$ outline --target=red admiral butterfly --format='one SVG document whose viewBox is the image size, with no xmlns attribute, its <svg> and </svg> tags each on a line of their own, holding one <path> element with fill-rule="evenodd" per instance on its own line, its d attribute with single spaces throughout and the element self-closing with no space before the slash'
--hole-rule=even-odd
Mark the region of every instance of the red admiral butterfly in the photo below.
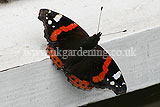
<svg viewBox="0 0 160 107">
<path fill-rule="evenodd" d="M 104 88 L 108 88 L 114 91 L 116 95 L 126 93 L 127 87 L 121 72 L 119 68 L 115 62 L 102 47 L 98 45 L 98 41 L 100 40 L 100 36 L 103 34 L 99 32 L 90 37 L 89 36 L 80 26 L 70 19 L 63 15 L 54 11 L 46 9 L 41 9 L 39 13 L 39 17 L 38 17 L 43 23 L 45 29 L 44 30 L 44 37 L 47 39 L 48 43 L 47 52 L 53 62 L 57 67 L 58 69 L 62 69 L 67 77 L 69 82 L 73 85 L 77 87 L 85 90 L 89 90 L 93 88 L 94 87 L 104 89 Z M 96 51 L 96 55 L 90 54 Z M 79 55 L 80 52 L 83 52 L 83 55 Z M 99 52 L 104 54 L 98 54 L 98 52 Z M 56 54 L 59 53 L 59 55 Z"/>
</svg>

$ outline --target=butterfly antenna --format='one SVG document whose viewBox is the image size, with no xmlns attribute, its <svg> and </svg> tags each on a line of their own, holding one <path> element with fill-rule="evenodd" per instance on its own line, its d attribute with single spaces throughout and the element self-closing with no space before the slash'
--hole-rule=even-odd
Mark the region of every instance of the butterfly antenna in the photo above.
<svg viewBox="0 0 160 107">
<path fill-rule="evenodd" d="M 98 34 L 100 24 L 101 16 L 103 8 L 103 7 L 102 5 L 99 17 L 98 28 L 97 27 L 97 32 Z"/>
<path fill-rule="evenodd" d="M 124 31 L 119 31 L 111 33 L 103 34 L 102 36 L 110 35 L 115 34 L 126 32 L 128 31 L 126 30 L 122 30 Z"/>
</svg>

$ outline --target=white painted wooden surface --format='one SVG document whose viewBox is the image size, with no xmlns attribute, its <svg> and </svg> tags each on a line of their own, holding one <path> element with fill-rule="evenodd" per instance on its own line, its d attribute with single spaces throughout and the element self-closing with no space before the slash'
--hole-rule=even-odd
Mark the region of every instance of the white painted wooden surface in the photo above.
<svg viewBox="0 0 160 107">
<path fill-rule="evenodd" d="M 104 0 L 95 0 L 94 2 L 91 0 L 81 0 L 77 1 L 71 0 L 66 1 L 62 0 L 33 0 L 31 1 L 25 0 L 11 2 L 10 4 L 5 5 L 0 4 L 0 71 L 10 68 L 12 69 L 0 72 L 0 107 L 60 107 L 65 106 L 67 107 L 78 106 L 92 102 L 94 102 L 116 96 L 111 90 L 100 90 L 94 89 L 91 91 L 84 91 L 76 88 L 67 82 L 66 78 L 61 71 L 57 71 L 50 60 L 47 55 L 29 56 L 24 56 L 24 50 L 36 50 L 45 49 L 46 42 L 43 36 L 43 26 L 37 19 L 39 9 L 43 7 L 53 9 L 63 13 L 73 19 L 83 27 L 90 35 L 95 33 L 97 24 L 96 20 L 98 19 L 99 8 L 102 4 L 104 7 L 102 18 L 102 24 L 100 30 L 104 33 L 108 33 L 125 29 L 127 29 L 127 32 L 115 35 L 111 35 L 101 38 L 101 44 L 110 54 L 114 50 L 120 50 L 122 51 L 130 49 L 136 50 L 135 53 L 136 56 L 116 56 L 112 55 L 115 60 L 121 69 L 128 86 L 128 92 L 129 92 L 159 83 L 160 83 L 160 45 L 159 47 L 160 39 L 160 27 L 156 27 L 160 25 L 160 0 L 144 0 L 146 1 L 138 0 L 131 1 L 125 0 L 112 0 L 108 1 Z M 45 50 L 41 53 L 45 55 Z M 12 67 L 20 66 L 16 68 L 12 68 Z"/>
<path fill-rule="evenodd" d="M 92 91 L 85 91 L 75 88 L 71 84 L 67 82 L 66 78 L 61 71 L 57 71 L 55 67 L 52 66 L 50 59 L 47 59 L 42 61 L 30 64 L 3 72 L 0 72 L 0 106 L 3 107 L 64 107 L 62 106 L 69 107 L 78 106 L 92 102 L 94 102 L 105 99 L 115 96 L 115 95 L 112 91 L 108 90 L 93 89 Z M 122 57 L 115 56 L 114 58 L 120 67 L 122 71 L 128 87 L 128 92 L 129 92 L 149 86 L 160 83 L 160 49 L 159 45 L 160 41 L 160 28 L 155 28 L 155 29 L 144 31 L 146 32 L 139 33 L 125 37 L 125 38 L 118 39 L 102 44 L 103 47 L 110 50 L 113 49 L 117 50 L 118 49 L 123 50 L 128 49 L 131 47 L 136 50 L 136 56 L 129 57 L 120 56 Z"/>
<path fill-rule="evenodd" d="M 24 56 L 24 50 L 41 50 L 45 49 L 46 45 L 46 41 L 43 37 L 43 26 L 41 22 L 37 19 L 38 15 L 39 9 L 44 8 L 48 8 L 59 12 L 67 16 L 72 19 L 76 22 L 90 34 L 88 35 L 93 35 L 97 30 L 97 26 L 100 9 L 101 5 L 104 7 L 102 16 L 101 23 L 100 31 L 105 34 L 106 33 L 110 33 L 127 29 L 127 32 L 114 35 L 109 35 L 102 37 L 100 43 L 104 43 L 111 40 L 122 37 L 141 31 L 143 31 L 149 28 L 153 28 L 160 25 L 160 0 L 108 0 L 93 0 L 78 0 L 21 0 L 10 0 L 13 2 L 6 4 L 0 4 L 0 70 L 2 70 L 13 67 L 30 63 L 39 61 L 49 57 L 44 55 L 31 57 Z M 45 52 L 42 53 L 45 54 Z"/>
</svg>

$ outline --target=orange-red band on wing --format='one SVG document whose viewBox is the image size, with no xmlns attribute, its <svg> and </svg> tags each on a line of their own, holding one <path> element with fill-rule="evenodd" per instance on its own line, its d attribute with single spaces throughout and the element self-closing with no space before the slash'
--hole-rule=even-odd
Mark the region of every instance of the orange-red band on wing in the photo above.
<svg viewBox="0 0 160 107">
<path fill-rule="evenodd" d="M 57 40 L 57 36 L 61 34 L 61 32 L 64 32 L 62 31 L 66 32 L 71 31 L 71 30 L 76 28 L 78 25 L 75 23 L 73 23 L 67 26 L 63 26 L 58 29 L 54 30 L 51 35 L 50 39 L 53 41 L 56 41 Z"/>
<path fill-rule="evenodd" d="M 91 86 L 91 83 L 87 81 L 83 80 L 81 80 L 75 76 L 73 75 L 69 75 L 71 76 L 68 76 L 69 81 L 75 86 L 82 89 L 86 89 L 89 90 L 93 88 L 93 86 Z"/>
<path fill-rule="evenodd" d="M 105 77 L 106 73 L 107 75 L 108 69 L 109 64 L 110 65 L 112 59 L 109 55 L 108 57 L 105 61 L 102 67 L 103 71 L 97 76 L 92 77 L 93 82 L 97 83 L 98 82 L 102 81 Z"/>
<path fill-rule="evenodd" d="M 48 46 L 47 48 L 47 52 L 50 57 L 51 58 L 53 63 L 57 65 L 56 66 L 59 68 L 62 68 L 63 64 L 64 65 L 60 59 L 56 56 L 56 51 L 52 48 Z"/>
<path fill-rule="evenodd" d="M 73 75 L 69 75 L 71 76 L 67 76 L 70 82 L 75 86 L 82 89 L 86 89 L 89 90 L 93 88 L 93 86 L 91 86 L 91 83 L 87 81 L 83 80 L 81 80 L 75 76 Z M 48 46 L 47 49 L 46 48 L 48 54 L 51 58 L 54 64 L 57 64 L 55 65 L 59 68 L 62 68 L 63 64 L 61 60 L 56 56 L 56 52 L 55 52 L 54 48 L 52 48 Z"/>
</svg>

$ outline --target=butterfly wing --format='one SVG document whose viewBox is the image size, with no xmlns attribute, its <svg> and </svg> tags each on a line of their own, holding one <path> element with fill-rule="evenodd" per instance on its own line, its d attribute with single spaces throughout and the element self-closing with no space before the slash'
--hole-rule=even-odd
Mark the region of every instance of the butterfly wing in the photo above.
<svg viewBox="0 0 160 107">
<path fill-rule="evenodd" d="M 81 42 L 85 40 L 89 37 L 87 33 L 77 24 L 73 21 L 67 17 L 61 14 L 51 10 L 47 9 L 41 9 L 39 13 L 38 19 L 42 21 L 45 29 L 44 30 L 44 36 L 47 40 L 49 43 L 47 49 L 48 53 L 50 56 L 53 62 L 58 68 L 62 68 L 62 65 L 64 65 L 67 59 L 68 58 L 63 58 L 65 53 L 66 56 L 66 54 L 64 50 L 74 50 L 78 48 Z M 58 51 L 61 50 L 61 52 Z"/>
<path fill-rule="evenodd" d="M 38 17 L 43 23 L 45 28 L 44 33 L 45 33 L 45 37 L 49 43 L 61 42 L 60 41 L 62 40 L 64 42 L 63 40 L 72 40 L 73 42 L 75 38 L 76 40 L 74 41 L 77 41 L 77 42 L 81 40 L 81 39 L 85 39 L 89 37 L 87 33 L 77 24 L 73 21 L 67 17 L 61 14 L 48 9 L 41 9 L 39 13 L 39 17 Z M 68 41 L 66 42 L 70 43 Z"/>
<path fill-rule="evenodd" d="M 77 87 L 84 89 L 87 89 L 87 87 L 90 89 L 92 87 L 100 88 L 105 89 L 103 88 L 108 88 L 114 91 L 117 95 L 120 94 L 126 93 L 127 87 L 121 72 L 119 68 L 115 62 L 101 46 L 97 45 L 92 51 L 102 52 L 104 54 L 102 54 L 95 56 L 83 56 L 81 61 L 77 63 L 72 65 L 72 67 L 68 70 L 70 74 L 74 75 L 76 78 L 71 77 L 69 78 L 72 84 L 73 84 Z M 85 83 L 81 82 L 83 81 L 88 81 Z"/>
<path fill-rule="evenodd" d="M 112 90 L 117 94 L 122 94 L 126 93 L 127 89 L 125 81 L 121 72 L 118 66 L 115 62 L 111 57 L 111 56 L 108 55 L 106 59 L 106 56 L 107 54 L 101 46 L 97 45 L 95 49 L 98 50 L 102 50 L 104 54 L 103 56 L 100 56 L 96 58 L 97 61 L 92 64 L 98 67 L 94 69 L 92 73 L 92 80 L 91 80 L 95 87 L 98 88 L 108 88 Z"/>
</svg>

